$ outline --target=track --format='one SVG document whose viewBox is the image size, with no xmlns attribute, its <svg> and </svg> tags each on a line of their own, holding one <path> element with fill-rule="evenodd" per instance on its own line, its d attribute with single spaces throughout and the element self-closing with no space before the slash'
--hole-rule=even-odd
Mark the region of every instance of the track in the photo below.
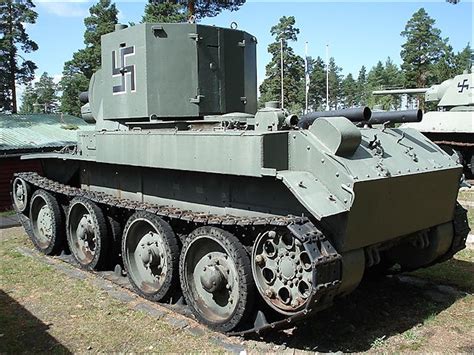
<svg viewBox="0 0 474 355">
<path fill-rule="evenodd" d="M 154 205 L 118 198 L 102 193 L 93 192 L 61 184 L 40 176 L 35 173 L 19 173 L 14 176 L 19 177 L 26 181 L 35 189 L 43 189 L 61 198 L 64 203 L 77 196 L 81 196 L 98 204 L 104 211 L 111 210 L 124 212 L 130 214 L 136 211 L 146 211 L 157 215 L 167 221 L 174 224 L 185 222 L 188 229 L 194 229 L 201 226 L 218 226 L 224 229 L 235 228 L 254 232 L 268 228 L 284 228 L 289 230 L 293 236 L 302 242 L 308 251 L 315 255 L 313 263 L 313 286 L 305 307 L 289 316 L 272 317 L 277 320 L 268 321 L 263 309 L 257 309 L 253 323 L 238 331 L 231 331 L 226 334 L 243 336 L 254 333 L 260 334 L 268 330 L 289 328 L 295 323 L 311 316 L 317 312 L 330 306 L 340 283 L 342 265 L 341 257 L 325 237 L 307 218 L 290 216 L 285 217 L 277 216 L 265 218 L 255 217 L 220 216 L 181 210 L 176 208 Z M 122 275 L 121 269 L 116 267 L 116 271 L 94 272 L 103 277 L 125 288 L 131 289 L 128 279 Z M 178 297 L 174 303 L 166 306 L 186 316 L 190 316 L 190 310 L 184 303 L 183 297 Z M 21 223 L 31 239 L 32 233 L 29 219 L 17 210 Z M 78 267 L 72 256 L 62 253 L 61 259 Z"/>
</svg>

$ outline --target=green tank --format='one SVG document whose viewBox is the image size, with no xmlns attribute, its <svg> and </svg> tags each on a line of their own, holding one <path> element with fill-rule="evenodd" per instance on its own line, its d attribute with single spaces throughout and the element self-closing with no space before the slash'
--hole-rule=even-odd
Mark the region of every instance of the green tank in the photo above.
<svg viewBox="0 0 474 355">
<path fill-rule="evenodd" d="M 425 102 L 436 102 L 438 110 L 434 111 L 429 111 L 425 113 L 422 122 L 407 123 L 402 126 L 404 128 L 412 128 L 417 129 L 451 155 L 463 166 L 465 175 L 470 178 L 474 178 L 474 74 L 466 72 L 447 80 L 438 85 L 434 85 L 429 88 L 390 90 L 378 90 L 373 92 L 374 95 L 424 94 L 425 98 Z"/>
<path fill-rule="evenodd" d="M 240 334 L 287 327 L 332 305 L 334 299 L 348 294 L 357 287 L 365 273 L 397 266 L 399 271 L 412 270 L 446 260 L 463 248 L 469 230 L 465 210 L 456 202 L 462 166 L 415 129 L 369 128 L 373 113 L 367 108 L 314 113 L 301 117 L 289 115 L 272 102 L 257 111 L 256 38 L 244 31 L 193 24 L 142 24 L 127 28 L 120 26 L 102 38 L 102 68 L 93 75 L 88 92 L 82 95 L 84 120 L 96 123 L 96 131 L 78 133 L 78 144 L 56 153 L 26 155 L 23 159 L 41 159 L 44 174 L 25 172 L 17 174 L 12 187 L 13 203 L 36 247 L 47 255 L 69 250 L 82 268 L 94 270 L 122 268 L 136 292 L 149 300 L 167 303 L 185 302 L 199 321 L 218 331 Z M 420 120 L 418 112 L 400 118 L 397 113 L 376 120 Z"/>
</svg>

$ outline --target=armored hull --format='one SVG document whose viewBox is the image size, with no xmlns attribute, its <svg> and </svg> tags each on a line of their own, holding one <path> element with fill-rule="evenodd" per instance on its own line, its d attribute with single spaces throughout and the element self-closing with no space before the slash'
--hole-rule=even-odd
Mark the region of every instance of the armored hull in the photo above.
<svg viewBox="0 0 474 355">
<path fill-rule="evenodd" d="M 171 38 L 171 50 L 180 50 L 176 42 L 192 40 L 198 54 L 197 77 L 216 74 L 216 87 L 222 98 L 202 104 L 210 93 L 182 101 L 183 108 L 166 105 L 161 113 L 160 105 L 128 111 L 132 117 L 124 117 L 117 106 L 108 108 L 112 101 L 130 108 L 137 92 L 129 92 L 118 98 L 114 96 L 114 81 L 106 82 L 104 72 L 98 72 L 91 82 L 88 106 L 84 107 L 87 118 L 96 121 L 97 131 L 80 133 L 77 146 L 63 152 L 27 156 L 23 159 L 41 159 L 45 176 L 25 172 L 18 174 L 13 183 L 14 207 L 21 213 L 35 245 L 46 254 L 58 253 L 67 245 L 80 266 L 89 269 L 123 267 L 133 287 L 141 296 L 155 301 L 176 302 L 182 295 L 198 320 L 216 330 L 240 334 L 288 326 L 331 305 L 334 298 L 348 294 L 358 285 L 365 273 L 376 267 L 398 265 L 398 270 L 412 270 L 445 260 L 464 247 L 468 230 L 466 213 L 456 202 L 462 168 L 441 149 L 415 129 L 359 128 L 340 112 L 328 117 L 318 117 L 302 130 L 295 126 L 298 119 L 271 105 L 254 113 L 256 78 L 244 70 L 231 76 L 239 89 L 233 92 L 226 83 L 224 67 L 229 64 L 206 55 L 208 45 L 203 37 L 215 31 L 214 49 L 225 59 L 227 48 L 238 49 L 245 67 L 254 52 L 250 35 L 239 31 L 186 25 L 187 30 L 171 25 L 142 25 L 106 36 L 103 40 L 103 61 L 110 60 L 108 43 L 121 43 L 116 39 L 127 38 L 126 49 L 139 32 L 154 34 L 147 44 L 133 47 L 146 60 L 150 48 Z M 152 72 L 152 64 L 135 65 L 132 73 Z M 151 84 L 142 86 L 150 98 L 162 89 Z M 244 107 L 241 113 L 229 113 L 227 105 Z M 370 109 L 361 116 L 349 116 L 358 121 L 370 119 Z M 131 71 L 119 70 L 127 84 Z M 102 101 L 101 91 L 110 89 L 112 94 Z M 204 63 L 214 69 L 209 72 L 198 70 Z"/>
</svg>

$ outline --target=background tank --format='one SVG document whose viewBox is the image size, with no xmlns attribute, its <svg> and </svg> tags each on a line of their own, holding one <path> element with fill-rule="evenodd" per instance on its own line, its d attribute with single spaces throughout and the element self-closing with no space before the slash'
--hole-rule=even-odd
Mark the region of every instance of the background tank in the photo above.
<svg viewBox="0 0 474 355">
<path fill-rule="evenodd" d="M 373 92 L 374 95 L 399 94 L 415 94 L 424 93 L 425 97 L 425 102 L 437 102 L 438 111 L 429 111 L 425 113 L 421 122 L 404 124 L 403 127 L 408 127 L 417 129 L 434 142 L 451 154 L 457 154 L 459 161 L 464 167 L 464 171 L 467 177 L 474 177 L 474 92 L 473 83 L 474 74 L 470 73 L 465 73 L 428 88 L 397 90 L 382 90 Z"/>
<path fill-rule="evenodd" d="M 412 270 L 448 259 L 464 246 L 468 229 L 466 211 L 455 202 L 462 170 L 447 154 L 416 130 L 366 127 L 373 117 L 369 108 L 310 114 L 304 117 L 288 116 L 272 103 L 257 111 L 255 38 L 243 31 L 191 24 L 142 24 L 102 36 L 102 67 L 91 79 L 88 94 L 81 95 L 85 119 L 96 122 L 96 131 L 79 133 L 77 146 L 59 153 L 27 155 L 23 159 L 41 159 L 44 176 L 26 172 L 18 174 L 12 185 L 13 203 L 37 248 L 48 255 L 61 252 L 67 245 L 80 266 L 89 269 L 124 267 L 131 284 L 138 294 L 153 301 L 176 302 L 183 298 L 198 320 L 216 330 L 241 334 L 286 327 L 331 305 L 334 298 L 352 292 L 367 271 L 399 265 L 400 270 Z M 377 122 L 419 120 L 418 113 L 375 116 Z"/>
</svg>

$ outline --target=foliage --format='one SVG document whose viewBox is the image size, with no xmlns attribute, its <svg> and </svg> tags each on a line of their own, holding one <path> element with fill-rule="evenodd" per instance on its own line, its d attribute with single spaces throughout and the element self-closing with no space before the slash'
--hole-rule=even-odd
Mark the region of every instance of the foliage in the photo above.
<svg viewBox="0 0 474 355">
<path fill-rule="evenodd" d="M 34 113 L 35 109 L 35 105 L 37 102 L 37 95 L 33 85 L 30 83 L 28 83 L 23 94 L 22 100 L 22 104 L 20 108 L 20 113 L 24 114 L 33 113 Z"/>
<path fill-rule="evenodd" d="M 329 60 L 329 72 L 328 76 L 329 96 L 329 107 L 333 109 L 340 109 L 343 105 L 342 100 L 343 102 L 342 78 L 343 78 L 341 74 L 342 68 L 336 65 L 335 59 L 332 56 Z"/>
<path fill-rule="evenodd" d="M 357 106 L 358 100 L 358 86 L 351 73 L 350 72 L 342 82 L 342 90 L 344 101 L 344 106 L 347 107 L 352 107 Z"/>
<path fill-rule="evenodd" d="M 367 103 L 368 98 L 370 94 L 368 91 L 367 84 L 367 70 L 365 66 L 363 65 L 359 71 L 357 81 L 356 107 L 357 106 L 365 106 Z"/>
<path fill-rule="evenodd" d="M 434 65 L 443 55 L 443 49 L 447 50 L 446 46 L 447 40 L 441 39 L 441 31 L 435 27 L 435 20 L 429 16 L 423 8 L 413 14 L 412 18 L 407 23 L 404 30 L 400 33 L 407 41 L 402 45 L 401 56 L 403 62 L 401 66 L 405 76 L 405 83 L 407 87 L 423 87 L 433 84 L 435 80 Z"/>
<path fill-rule="evenodd" d="M 18 53 L 20 49 L 21 52 L 27 54 L 37 50 L 38 46 L 34 41 L 30 39 L 25 28 L 25 24 L 34 24 L 37 18 L 37 14 L 34 10 L 35 6 L 31 0 L 13 1 L 15 0 L 2 0 L 0 3 L 0 33 L 2 36 L 0 42 L 0 111 L 17 113 L 17 102 L 16 85 L 26 84 L 32 81 L 34 77 L 34 72 L 37 67 L 33 61 L 26 59 Z"/>
<path fill-rule="evenodd" d="M 465 48 L 461 51 L 456 54 L 455 59 L 455 68 L 456 74 L 461 74 L 464 70 L 468 70 L 471 69 L 471 60 L 474 60 L 474 55 L 473 50 L 470 45 L 470 43 L 468 43 Z"/>
<path fill-rule="evenodd" d="M 213 17 L 218 15 L 223 10 L 237 11 L 247 0 L 235 0 L 231 1 L 227 0 L 216 0 L 212 1 L 206 0 L 187 0 L 188 6 L 188 11 L 190 15 L 195 15 L 196 19 L 199 19 L 207 17 Z"/>
<path fill-rule="evenodd" d="M 26 88 L 23 97 L 22 105 L 19 112 L 25 114 L 36 113 L 56 113 L 58 109 L 58 94 L 57 96 L 58 86 L 54 82 L 52 77 L 48 76 L 48 73 L 44 72 L 39 81 L 35 83 L 34 88 L 30 83 Z"/>
<path fill-rule="evenodd" d="M 403 86 L 404 80 L 403 74 L 399 68 L 393 62 L 389 56 L 384 65 L 380 60 L 369 72 L 367 79 L 367 88 L 370 92 L 374 90 L 399 88 Z M 386 95 L 382 96 L 368 96 L 367 105 L 371 107 L 378 106 L 382 109 L 386 110 L 401 109 L 401 97 L 398 95 Z"/>
<path fill-rule="evenodd" d="M 145 7 L 145 13 L 142 19 L 142 22 L 150 22 L 171 23 L 186 22 L 192 15 L 197 20 L 207 17 L 213 17 L 218 15 L 223 10 L 227 10 L 234 11 L 239 9 L 245 2 L 245 0 L 238 0 L 234 1 L 222 0 L 213 1 L 205 0 L 196 0 L 184 1 L 180 0 L 176 1 L 164 0 L 149 0 L 147 5 Z"/>
<path fill-rule="evenodd" d="M 142 22 L 172 23 L 186 22 L 187 16 L 186 9 L 183 10 L 183 6 L 179 4 L 167 1 L 168 2 L 159 2 L 151 0 L 145 7 L 145 13 L 142 19 Z"/>
<path fill-rule="evenodd" d="M 295 27 L 295 18 L 292 16 L 284 16 L 280 18 L 279 23 L 271 28 L 270 34 L 275 37 L 275 41 L 268 46 L 268 52 L 272 55 L 272 59 L 266 66 L 266 77 L 260 87 L 260 104 L 269 101 L 281 101 L 281 45 L 283 49 L 283 66 L 284 106 L 292 112 L 298 112 L 302 110 L 305 99 L 304 88 L 304 61 L 302 57 L 295 54 L 289 42 L 297 41 L 297 36 L 299 33 L 299 29 Z"/>
<path fill-rule="evenodd" d="M 84 42 L 86 47 L 75 52 L 72 59 L 64 64 L 63 77 L 60 83 L 63 94 L 61 100 L 61 112 L 79 116 L 81 104 L 79 100 L 79 94 L 88 89 L 89 81 L 95 71 L 100 68 L 101 60 L 101 36 L 114 30 L 114 27 L 117 22 L 118 11 L 115 5 L 109 0 L 99 0 L 97 4 L 93 5 L 89 10 L 90 16 L 85 18 L 84 22 L 86 29 L 84 36 Z"/>
<path fill-rule="evenodd" d="M 314 111 L 320 111 L 325 110 L 326 104 L 326 65 L 321 57 L 318 56 L 314 61 L 311 57 L 308 61 L 308 65 L 310 74 L 310 82 L 308 95 L 309 97 L 309 108 Z"/>
</svg>

